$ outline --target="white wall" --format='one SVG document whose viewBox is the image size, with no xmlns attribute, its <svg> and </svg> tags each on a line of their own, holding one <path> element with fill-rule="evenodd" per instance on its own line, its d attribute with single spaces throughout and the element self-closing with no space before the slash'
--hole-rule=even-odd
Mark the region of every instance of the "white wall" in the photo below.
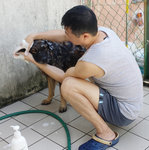
<svg viewBox="0 0 149 150">
<path fill-rule="evenodd" d="M 21 60 L 17 60 L 12 57 L 13 52 L 23 39 L 30 33 L 40 32 L 49 30 L 54 29 L 61 28 L 61 18 L 66 11 L 67 10 L 76 5 L 80 4 L 80 0 L 0 0 L 0 107 L 11 102 L 15 101 L 39 90 L 46 86 L 46 82 L 45 78 L 37 68 L 32 64 L 27 64 Z"/>
</svg>

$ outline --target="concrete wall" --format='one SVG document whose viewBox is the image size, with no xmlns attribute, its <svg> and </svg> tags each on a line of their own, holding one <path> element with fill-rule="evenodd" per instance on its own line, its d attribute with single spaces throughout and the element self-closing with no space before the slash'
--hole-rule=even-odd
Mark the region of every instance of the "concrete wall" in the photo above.
<svg viewBox="0 0 149 150">
<path fill-rule="evenodd" d="M 15 49 L 26 36 L 30 33 L 40 32 L 52 29 L 62 28 L 60 27 L 61 18 L 66 11 L 67 10 L 72 7 L 79 4 L 81 0 L 70 0 L 72 1 L 66 0 L 0 0 L 0 107 L 15 101 L 39 90 L 46 86 L 47 84 L 45 77 L 41 73 L 33 64 L 27 64 L 21 60 L 17 60 L 13 58 L 12 54 Z"/>
</svg>

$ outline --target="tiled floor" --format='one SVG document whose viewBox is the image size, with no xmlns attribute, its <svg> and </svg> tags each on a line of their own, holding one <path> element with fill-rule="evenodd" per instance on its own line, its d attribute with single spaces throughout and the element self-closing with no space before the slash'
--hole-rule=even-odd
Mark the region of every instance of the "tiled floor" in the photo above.
<svg viewBox="0 0 149 150">
<path fill-rule="evenodd" d="M 12 128 L 9 127 L 12 125 L 19 125 L 21 128 L 21 132 L 28 142 L 29 150 L 65 150 L 67 146 L 66 136 L 64 129 L 60 123 L 52 117 L 45 114 L 26 114 L 15 117 L 9 118 L 5 120 L 0 121 L 0 150 L 10 150 L 10 142 L 12 138 L 13 133 Z M 48 89 L 45 89 L 31 96 L 1 109 L 0 110 L 0 116 L 19 111 L 34 109 L 48 110 L 55 113 L 63 119 L 67 124 L 70 132 L 72 144 L 72 150 L 77 150 L 80 145 L 90 139 L 91 135 L 95 133 L 95 130 L 93 126 L 76 112 L 69 104 L 68 107 L 68 111 L 62 114 L 58 113 L 58 110 L 60 102 L 59 91 L 57 86 L 56 90 L 56 94 L 51 104 L 46 106 L 40 105 L 41 101 L 47 97 L 48 93 Z M 128 126 L 126 127 L 118 127 L 110 125 L 110 127 L 120 133 L 121 138 L 119 143 L 112 148 L 109 148 L 109 150 L 149 150 L 149 88 L 144 87 L 144 102 L 142 111 L 137 120 Z"/>
</svg>

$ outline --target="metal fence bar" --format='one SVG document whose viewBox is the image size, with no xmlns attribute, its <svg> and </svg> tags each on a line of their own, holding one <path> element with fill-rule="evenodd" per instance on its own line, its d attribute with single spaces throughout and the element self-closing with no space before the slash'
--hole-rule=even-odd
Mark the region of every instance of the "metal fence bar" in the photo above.
<svg viewBox="0 0 149 150">
<path fill-rule="evenodd" d="M 149 1 L 147 0 L 144 1 L 145 15 L 145 32 L 144 36 L 146 37 L 144 37 L 145 41 L 144 39 L 145 52 L 144 50 L 145 55 L 144 60 L 145 60 L 144 63 L 144 79 L 145 81 L 143 82 L 147 83 L 146 79 L 147 80 L 149 81 L 149 5 Z M 148 81 L 148 86 L 149 84 L 149 83 Z"/>
<path fill-rule="evenodd" d="M 128 49 L 128 20 L 129 6 L 129 0 L 126 0 L 126 40 L 125 44 L 126 42 L 126 46 Z"/>
</svg>

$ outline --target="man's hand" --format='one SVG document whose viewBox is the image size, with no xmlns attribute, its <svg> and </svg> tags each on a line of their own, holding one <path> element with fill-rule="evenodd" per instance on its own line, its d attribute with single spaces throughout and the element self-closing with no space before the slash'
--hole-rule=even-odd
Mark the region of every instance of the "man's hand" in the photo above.
<svg viewBox="0 0 149 150">
<path fill-rule="evenodd" d="M 26 48 L 25 55 L 27 56 L 29 53 L 29 51 L 33 44 L 34 40 L 34 34 L 32 34 L 28 35 L 25 39 L 25 42 L 28 44 Z"/>
<path fill-rule="evenodd" d="M 24 59 L 29 62 L 31 62 L 35 64 L 36 62 L 33 57 L 31 53 L 27 53 L 29 54 L 27 55 L 26 56 L 24 52 L 19 52 L 20 55 L 24 56 Z"/>
</svg>

